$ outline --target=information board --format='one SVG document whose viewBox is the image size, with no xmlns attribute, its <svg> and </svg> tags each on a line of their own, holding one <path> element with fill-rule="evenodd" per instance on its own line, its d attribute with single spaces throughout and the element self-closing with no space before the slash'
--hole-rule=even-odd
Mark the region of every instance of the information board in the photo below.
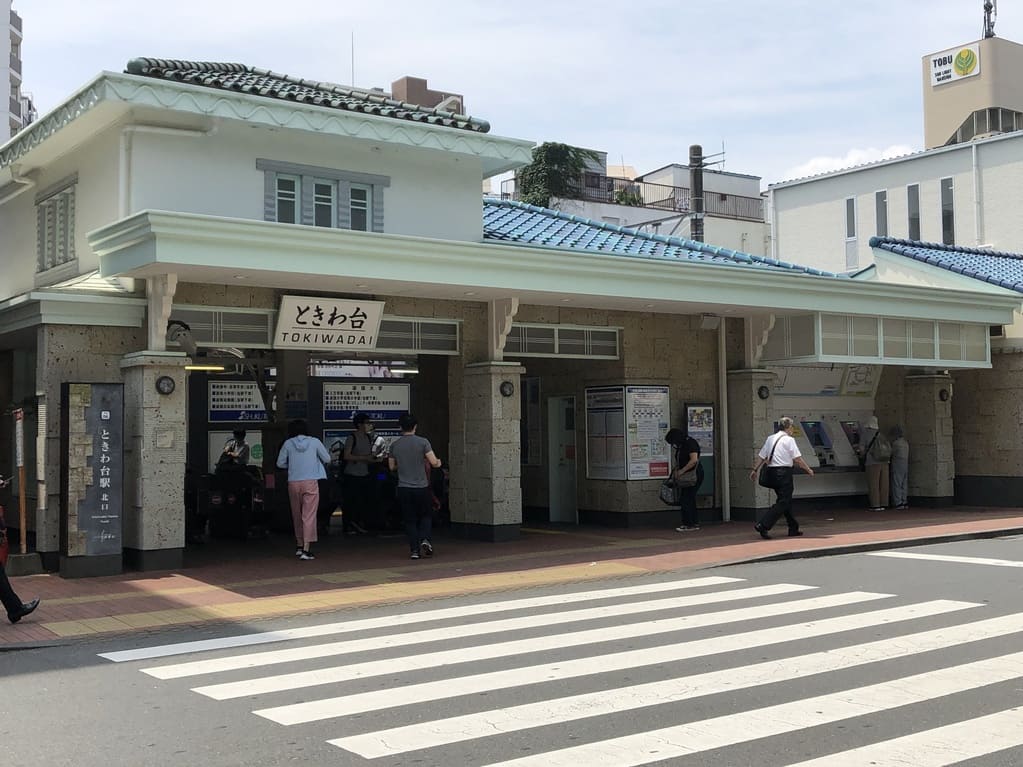
<svg viewBox="0 0 1023 767">
<path fill-rule="evenodd" d="M 607 386 L 586 388 L 586 417 L 587 439 L 586 473 L 588 478 L 625 480 L 627 476 L 625 445 L 625 388 L 621 386 Z"/>
<path fill-rule="evenodd" d="M 393 422 L 410 410 L 410 383 L 341 383 L 323 383 L 323 421 L 328 423 L 346 421 L 350 422 L 355 413 L 365 412 L 372 421 Z"/>
<path fill-rule="evenodd" d="M 208 420 L 212 423 L 266 422 L 267 416 L 257 382 L 251 381 L 224 380 L 209 380 L 208 385 Z"/>
<path fill-rule="evenodd" d="M 671 449 L 664 438 L 670 427 L 670 398 L 668 385 L 625 386 L 625 409 L 629 479 L 666 479 L 670 473 Z"/>
</svg>

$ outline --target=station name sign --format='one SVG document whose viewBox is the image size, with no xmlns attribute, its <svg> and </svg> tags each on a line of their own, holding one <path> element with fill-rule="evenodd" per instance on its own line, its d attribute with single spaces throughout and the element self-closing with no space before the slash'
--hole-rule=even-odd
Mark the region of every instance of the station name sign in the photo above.
<svg viewBox="0 0 1023 767">
<path fill-rule="evenodd" d="M 947 50 L 928 56 L 932 87 L 968 77 L 979 75 L 981 71 L 980 53 L 979 44 L 975 43 L 963 47 Z"/>
<path fill-rule="evenodd" d="M 296 296 L 283 296 L 279 310 L 273 345 L 277 349 L 300 349 L 324 351 L 372 349 L 376 347 L 384 303 L 376 301 Z"/>
</svg>

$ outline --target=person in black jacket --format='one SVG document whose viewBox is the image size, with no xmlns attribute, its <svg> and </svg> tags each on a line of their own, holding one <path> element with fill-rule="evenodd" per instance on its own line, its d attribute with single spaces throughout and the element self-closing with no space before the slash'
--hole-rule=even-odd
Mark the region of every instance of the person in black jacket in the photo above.
<svg viewBox="0 0 1023 767">
<path fill-rule="evenodd" d="M 678 429 L 671 429 L 666 436 L 666 440 L 673 446 L 673 478 L 678 479 L 681 475 L 696 470 L 697 476 L 695 484 L 681 489 L 680 498 L 681 525 L 674 529 L 679 532 L 699 531 L 697 503 L 697 492 L 704 479 L 704 470 L 699 461 L 701 450 L 698 442 Z"/>
<path fill-rule="evenodd" d="M 33 612 L 39 606 L 39 599 L 34 599 L 27 603 L 23 602 L 14 591 L 8 579 L 3 563 L 0 561 L 0 601 L 6 609 L 8 617 L 11 623 L 16 623 L 22 618 Z M 6 537 L 6 525 L 0 508 L 0 537 Z M 0 488 L 6 488 L 10 480 L 0 476 Z"/>
</svg>

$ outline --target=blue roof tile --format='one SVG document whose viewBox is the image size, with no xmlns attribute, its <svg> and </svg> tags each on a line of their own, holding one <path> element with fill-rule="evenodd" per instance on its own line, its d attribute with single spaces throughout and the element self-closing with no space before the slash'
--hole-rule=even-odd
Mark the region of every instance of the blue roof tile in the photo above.
<svg viewBox="0 0 1023 767">
<path fill-rule="evenodd" d="M 489 241 L 513 244 L 554 247 L 573 250 L 650 258 L 683 260 L 719 264 L 828 277 L 846 277 L 828 272 L 778 261 L 686 239 L 642 232 L 632 229 L 509 200 L 485 198 L 483 212 L 484 238 Z"/>
<path fill-rule="evenodd" d="M 884 237 L 873 237 L 870 241 L 870 246 L 925 263 L 965 276 L 1012 290 L 1023 294 L 1023 254 L 1012 253 L 988 249 L 964 247 Z"/>
</svg>

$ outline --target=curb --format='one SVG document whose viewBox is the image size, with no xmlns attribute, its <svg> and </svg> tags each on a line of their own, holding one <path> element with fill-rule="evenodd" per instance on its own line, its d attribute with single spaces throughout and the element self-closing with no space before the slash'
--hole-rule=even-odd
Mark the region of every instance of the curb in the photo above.
<svg viewBox="0 0 1023 767">
<path fill-rule="evenodd" d="M 867 542 L 781 552 L 709 565 L 703 569 L 714 569 L 720 567 L 767 562 L 817 558 L 899 548 L 916 547 L 942 543 L 995 538 L 1010 535 L 1023 535 L 1023 526 L 999 529 L 950 534 Z"/>
</svg>

